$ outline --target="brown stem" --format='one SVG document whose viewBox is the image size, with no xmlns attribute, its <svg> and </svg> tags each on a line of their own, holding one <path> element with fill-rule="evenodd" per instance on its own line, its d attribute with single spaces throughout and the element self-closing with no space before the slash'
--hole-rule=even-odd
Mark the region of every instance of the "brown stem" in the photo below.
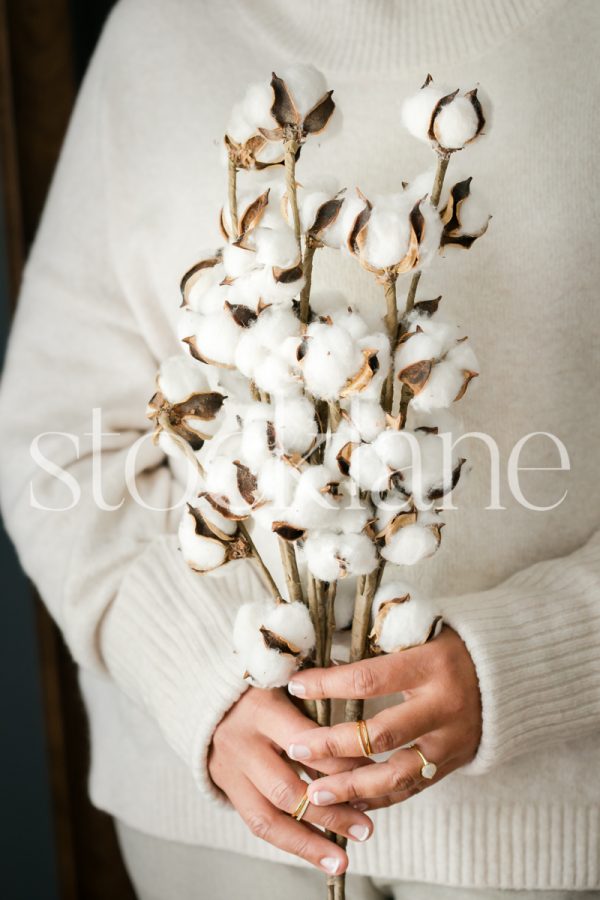
<svg viewBox="0 0 600 900">
<path fill-rule="evenodd" d="M 254 558 L 273 597 L 278 602 L 282 602 L 282 598 L 279 589 L 263 559 L 255 545 L 244 522 L 239 521 L 238 524 L 238 529 L 240 533 L 246 540 Z"/>
<path fill-rule="evenodd" d="M 341 409 L 338 401 L 328 401 L 328 412 L 329 428 L 332 434 L 337 430 L 341 420 Z"/>
<path fill-rule="evenodd" d="M 430 197 L 431 202 L 434 207 L 437 207 L 439 203 L 443 186 L 445 176 L 451 156 L 439 154 L 434 181 Z"/>
<path fill-rule="evenodd" d="M 300 219 L 297 201 L 297 188 L 295 174 L 296 156 L 298 149 L 298 142 L 294 139 L 290 139 L 285 142 L 284 149 L 284 158 L 287 194 L 292 213 L 293 226 L 300 258 L 302 260 L 301 231 Z"/>
<path fill-rule="evenodd" d="M 306 603 L 303 593 L 302 585 L 298 569 L 296 554 L 294 545 L 278 536 L 279 549 L 282 563 L 285 575 L 289 601 Z"/>
<path fill-rule="evenodd" d="M 349 662 L 355 662 L 365 658 L 371 618 L 371 610 L 374 596 L 380 581 L 385 561 L 381 560 L 376 569 L 365 578 L 363 591 L 356 599 L 352 626 L 350 656 Z M 347 700 L 345 708 L 345 721 L 357 721 L 362 717 L 363 707 L 363 699 Z"/>
<path fill-rule="evenodd" d="M 260 391 L 258 389 L 253 379 L 250 382 L 250 390 L 253 401 L 260 401 L 261 399 Z"/>
<path fill-rule="evenodd" d="M 228 197 L 230 218 L 232 233 L 235 238 L 239 237 L 238 229 L 239 229 L 237 205 L 237 167 L 234 160 L 230 154 L 228 165 Z"/>
<path fill-rule="evenodd" d="M 312 283 L 312 276 L 314 256 L 318 245 L 311 241 L 307 240 L 305 248 L 303 263 L 303 271 L 305 282 L 300 295 L 300 319 L 302 323 L 307 324 L 310 317 L 310 294 Z"/>
<path fill-rule="evenodd" d="M 396 278 L 391 276 L 385 283 L 385 287 L 386 313 L 384 318 L 392 352 L 392 355 L 396 345 L 398 326 L 398 317 L 396 287 Z M 383 387 L 382 394 L 382 406 L 386 412 L 391 413 L 393 405 L 394 377 L 394 372 L 393 357 L 392 357 L 390 369 Z"/>
</svg>

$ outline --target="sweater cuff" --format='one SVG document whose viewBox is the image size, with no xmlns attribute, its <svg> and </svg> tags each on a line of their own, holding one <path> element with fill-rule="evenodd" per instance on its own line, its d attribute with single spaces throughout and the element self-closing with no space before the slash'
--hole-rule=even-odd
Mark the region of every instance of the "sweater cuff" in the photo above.
<svg viewBox="0 0 600 900">
<path fill-rule="evenodd" d="M 224 800 L 208 775 L 207 757 L 214 730 L 224 715 L 247 688 L 233 650 L 232 639 L 233 622 L 241 604 L 264 596 L 266 592 L 252 563 L 241 560 L 224 568 L 220 576 L 202 576 L 192 572 L 181 558 L 176 536 L 162 536 L 153 542 L 128 570 L 116 598 L 106 614 L 100 633 L 100 650 L 108 672 L 123 691 L 154 718 L 168 743 L 190 768 L 200 790 L 215 799 Z"/>
<path fill-rule="evenodd" d="M 481 692 L 483 724 L 481 741 L 475 758 L 460 771 L 466 774 L 482 774 L 516 756 L 535 751 L 541 745 L 569 740 L 597 729 L 600 722 L 600 666 L 598 662 L 598 647 L 600 643 L 599 567 L 600 555 L 597 544 L 590 544 L 573 556 L 537 564 L 517 574 L 493 590 L 446 599 L 440 603 L 445 622 L 461 636 L 474 662 Z"/>
</svg>

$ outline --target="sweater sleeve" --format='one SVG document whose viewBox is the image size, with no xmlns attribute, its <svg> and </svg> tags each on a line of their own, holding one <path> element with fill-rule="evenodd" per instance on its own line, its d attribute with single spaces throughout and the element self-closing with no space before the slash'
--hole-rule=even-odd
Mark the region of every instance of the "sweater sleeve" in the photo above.
<svg viewBox="0 0 600 900">
<path fill-rule="evenodd" d="M 105 124 L 112 107 L 105 76 L 111 69 L 118 26 L 113 20 L 106 29 L 82 87 L 24 278 L 8 350 L 0 398 L 0 490 L 3 515 L 23 565 L 61 629 L 73 657 L 81 665 L 106 675 L 155 718 L 167 742 L 193 770 L 200 788 L 210 790 L 204 762 L 214 726 L 245 689 L 229 640 L 232 621 L 240 602 L 264 593 L 256 570 L 246 561 L 217 579 L 192 575 L 182 560 L 175 534 L 183 493 L 160 452 L 150 443 L 144 408 L 152 392 L 158 361 L 145 336 L 145 324 L 132 313 L 111 249 L 105 192 L 113 173 L 105 165 Z M 169 322 L 155 299 L 149 296 L 147 316 L 154 319 L 152 333 L 169 332 Z"/>
<path fill-rule="evenodd" d="M 521 754 L 535 753 L 536 748 L 600 732 L 600 532 L 596 532 L 584 546 L 570 555 L 541 562 L 517 573 L 492 590 L 446 599 L 443 604 L 444 619 L 460 634 L 472 656 L 478 676 L 482 700 L 483 722 L 482 738 L 475 759 L 461 771 L 468 774 L 481 774 Z"/>
</svg>

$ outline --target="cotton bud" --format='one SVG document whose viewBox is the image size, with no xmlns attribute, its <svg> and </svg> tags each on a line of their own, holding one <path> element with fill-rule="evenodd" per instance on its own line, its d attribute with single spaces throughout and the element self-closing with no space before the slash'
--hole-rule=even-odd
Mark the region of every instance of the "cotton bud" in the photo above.
<svg viewBox="0 0 600 900">
<path fill-rule="evenodd" d="M 411 403 L 416 412 L 425 412 L 448 407 L 454 402 L 462 398 L 471 380 L 477 376 L 478 363 L 475 354 L 470 345 L 465 341 L 460 341 L 446 353 L 445 357 L 432 368 L 422 387 L 419 388 Z"/>
<path fill-rule="evenodd" d="M 246 558 L 251 554 L 245 539 L 235 533 L 231 535 L 206 520 L 200 509 L 188 504 L 182 515 L 178 532 L 179 544 L 185 561 L 190 568 L 201 574 L 211 572 L 232 561 Z"/>
<path fill-rule="evenodd" d="M 304 542 L 304 550 L 309 571 L 317 578 L 328 582 L 352 575 L 365 575 L 373 571 L 377 564 L 377 556 L 374 544 L 366 534 L 338 534 L 330 532 L 320 531 L 311 533 Z"/>
<path fill-rule="evenodd" d="M 365 202 L 362 196 L 352 194 L 343 197 L 343 201 L 338 214 L 333 221 L 320 233 L 320 240 L 325 246 L 341 250 L 349 254 L 348 240 L 360 215 L 364 212 Z"/>
<path fill-rule="evenodd" d="M 225 138 L 225 147 L 229 158 L 237 168 L 248 169 L 261 169 L 270 165 L 281 163 L 283 159 L 282 147 L 268 141 L 260 129 L 272 129 L 277 124 L 272 116 L 273 92 L 271 87 L 265 82 L 250 85 L 242 101 L 233 107 Z"/>
<path fill-rule="evenodd" d="M 431 143 L 439 153 L 446 154 L 459 150 L 472 141 L 482 132 L 485 124 L 485 117 L 475 89 L 468 91 L 452 90 L 443 86 L 437 87 L 429 75 L 422 87 L 416 94 L 406 99 L 402 107 L 402 120 L 409 132 L 421 140 Z"/>
<path fill-rule="evenodd" d="M 439 634 L 442 626 L 442 619 L 432 601 L 419 593 L 408 583 L 400 581 L 394 581 L 380 587 L 375 594 L 372 610 L 373 627 L 370 636 L 374 652 L 392 653 L 422 644 Z"/>
<path fill-rule="evenodd" d="M 340 393 L 351 378 L 364 368 L 365 357 L 357 345 L 343 328 L 332 324 L 313 322 L 308 326 L 305 337 L 298 349 L 298 356 L 307 390 L 315 397 L 326 400 L 337 399 Z"/>
<path fill-rule="evenodd" d="M 441 248 L 451 245 L 469 249 L 477 238 L 485 233 L 489 225 L 490 217 L 479 202 L 471 195 L 471 183 L 473 179 L 469 178 L 455 184 L 450 190 L 448 199 L 440 214 L 443 225 Z"/>
<path fill-rule="evenodd" d="M 157 378 L 157 391 L 149 402 L 147 417 L 155 422 L 155 440 L 166 430 L 173 431 L 187 442 L 193 450 L 199 450 L 205 441 L 215 433 L 222 421 L 222 410 L 225 399 L 223 394 L 210 389 L 205 367 L 182 355 L 169 358 L 162 363 Z"/>
<path fill-rule="evenodd" d="M 301 603 L 278 603 L 269 599 L 243 605 L 237 614 L 233 634 L 233 642 L 246 678 L 255 686 L 268 689 L 284 686 L 312 653 L 315 645 L 315 633 L 307 607 Z"/>
<path fill-rule="evenodd" d="M 414 432 L 418 448 L 412 461 L 412 465 L 393 475 L 392 480 L 394 487 L 401 493 L 408 497 L 412 497 L 413 503 L 420 509 L 428 509 L 433 501 L 440 499 L 452 491 L 458 482 L 464 464 L 466 460 L 458 455 L 457 449 L 454 445 L 455 439 L 452 433 L 439 433 L 427 430 Z"/>
</svg>

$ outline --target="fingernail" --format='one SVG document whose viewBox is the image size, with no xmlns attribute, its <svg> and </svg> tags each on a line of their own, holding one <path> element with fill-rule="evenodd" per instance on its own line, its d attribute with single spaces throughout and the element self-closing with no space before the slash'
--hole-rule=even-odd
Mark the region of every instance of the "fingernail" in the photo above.
<svg viewBox="0 0 600 900">
<path fill-rule="evenodd" d="M 353 803 L 351 804 L 354 809 L 358 811 L 365 812 L 368 808 L 368 803 L 363 801 L 358 801 L 360 802 Z"/>
<path fill-rule="evenodd" d="M 366 841 L 370 835 L 370 831 L 368 827 L 363 825 L 354 825 L 349 828 L 349 835 L 356 840 L 360 842 Z"/>
<path fill-rule="evenodd" d="M 326 857 L 320 860 L 321 865 L 329 874 L 334 875 L 337 873 L 340 866 L 340 860 L 336 858 Z"/>
<path fill-rule="evenodd" d="M 294 760 L 301 760 L 310 758 L 311 754 L 309 748 L 304 745 L 299 745 L 293 744 L 289 746 L 287 753 L 290 758 Z"/>
<path fill-rule="evenodd" d="M 297 697 L 301 697 L 305 696 L 306 692 L 306 688 L 302 683 L 295 681 L 291 681 L 288 685 L 288 692 L 292 695 Z"/>
<path fill-rule="evenodd" d="M 337 798 L 332 792 L 328 791 L 317 791 L 312 795 L 311 800 L 312 803 L 317 806 L 326 804 L 336 802 Z"/>
</svg>

